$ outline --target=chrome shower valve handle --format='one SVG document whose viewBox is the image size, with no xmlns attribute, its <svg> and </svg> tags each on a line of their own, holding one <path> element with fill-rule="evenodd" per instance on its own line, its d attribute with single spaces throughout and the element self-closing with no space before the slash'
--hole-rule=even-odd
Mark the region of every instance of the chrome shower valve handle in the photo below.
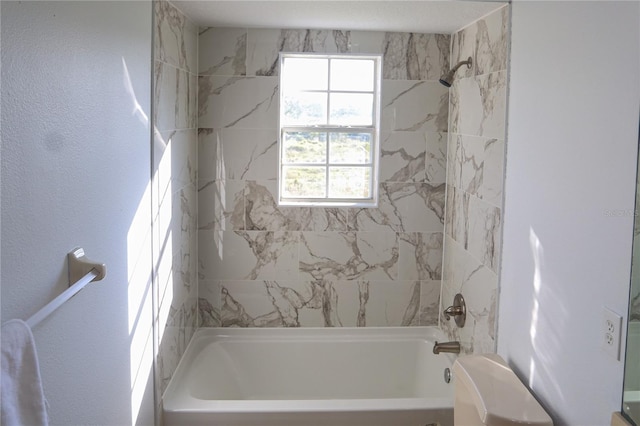
<svg viewBox="0 0 640 426">
<path fill-rule="evenodd" d="M 450 320 L 452 316 L 453 316 L 458 327 L 463 327 L 465 323 L 466 319 L 466 305 L 464 299 L 462 295 L 458 293 L 455 295 L 453 305 L 447 308 L 443 311 L 446 320 Z"/>
<path fill-rule="evenodd" d="M 445 319 L 450 320 L 452 315 L 453 316 L 464 315 L 465 313 L 462 307 L 456 306 L 450 306 L 444 310 Z"/>
</svg>

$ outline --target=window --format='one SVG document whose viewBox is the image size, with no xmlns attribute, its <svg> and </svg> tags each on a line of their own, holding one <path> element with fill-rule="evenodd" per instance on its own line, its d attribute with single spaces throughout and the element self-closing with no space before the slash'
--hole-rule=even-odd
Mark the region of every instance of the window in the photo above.
<svg viewBox="0 0 640 426">
<path fill-rule="evenodd" d="M 282 205 L 376 206 L 377 202 L 378 141 L 379 137 L 381 55 L 329 55 L 280 53 L 280 114 L 279 200 Z"/>
</svg>

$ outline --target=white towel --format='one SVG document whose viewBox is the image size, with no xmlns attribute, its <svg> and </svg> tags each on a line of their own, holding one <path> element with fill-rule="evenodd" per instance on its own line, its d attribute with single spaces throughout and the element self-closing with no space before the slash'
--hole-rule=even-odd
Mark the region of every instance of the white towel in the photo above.
<svg viewBox="0 0 640 426">
<path fill-rule="evenodd" d="M 10 320 L 1 326 L 1 375 L 0 379 L 1 387 L 1 422 L 2 426 L 33 426 L 48 425 L 48 420 L 46 409 L 46 403 L 43 392 L 36 349 L 32 333 L 28 325 L 23 320 Z"/>
</svg>

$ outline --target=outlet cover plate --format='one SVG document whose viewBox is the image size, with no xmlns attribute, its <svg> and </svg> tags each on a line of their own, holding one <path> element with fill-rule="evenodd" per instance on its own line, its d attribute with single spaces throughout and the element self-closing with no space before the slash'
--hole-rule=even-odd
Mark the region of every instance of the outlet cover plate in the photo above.
<svg viewBox="0 0 640 426">
<path fill-rule="evenodd" d="M 620 346 L 622 322 L 622 317 L 604 306 L 603 311 L 601 334 L 601 344 L 604 350 L 610 355 L 617 360 L 620 360 Z"/>
</svg>

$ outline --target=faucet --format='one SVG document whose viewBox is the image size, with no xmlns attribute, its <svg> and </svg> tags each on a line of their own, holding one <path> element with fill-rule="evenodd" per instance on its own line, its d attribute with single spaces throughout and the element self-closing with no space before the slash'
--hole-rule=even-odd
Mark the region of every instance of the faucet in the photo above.
<svg viewBox="0 0 640 426">
<path fill-rule="evenodd" d="M 433 353 L 438 354 L 442 352 L 460 354 L 460 343 L 456 341 L 439 343 L 436 341 L 433 348 Z"/>
</svg>

